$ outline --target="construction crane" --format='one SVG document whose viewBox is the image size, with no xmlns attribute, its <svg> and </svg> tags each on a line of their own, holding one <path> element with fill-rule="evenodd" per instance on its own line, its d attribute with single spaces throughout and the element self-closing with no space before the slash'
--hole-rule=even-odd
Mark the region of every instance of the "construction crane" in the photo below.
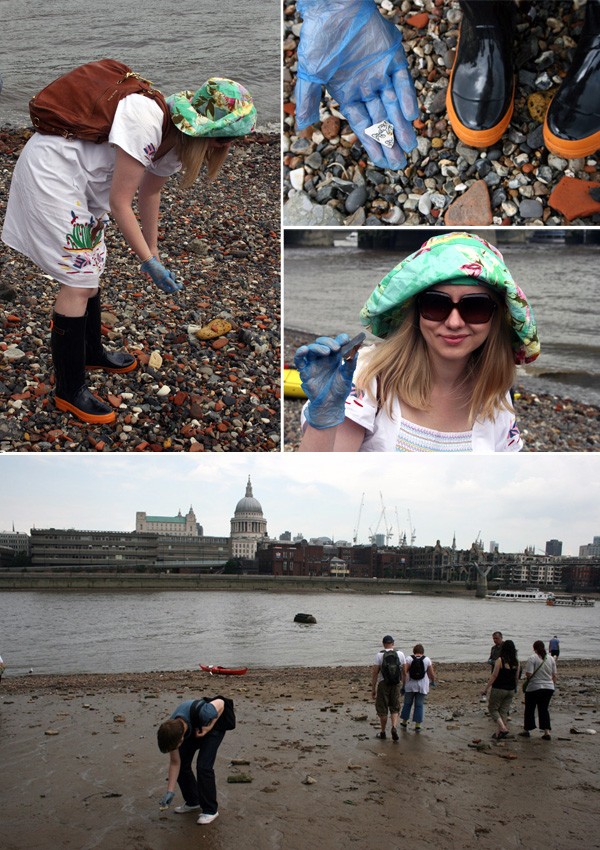
<svg viewBox="0 0 600 850">
<path fill-rule="evenodd" d="M 406 546 L 406 533 L 401 531 L 399 518 L 397 506 L 395 508 L 396 521 L 398 534 L 398 546 Z"/>
<path fill-rule="evenodd" d="M 416 538 L 416 530 L 413 528 L 410 510 L 407 511 L 408 522 L 410 534 L 410 546 L 414 546 Z"/>
<path fill-rule="evenodd" d="M 353 536 L 353 543 L 356 544 L 358 536 L 359 525 L 364 504 L 364 499 L 365 495 L 363 491 L 356 523 Z"/>
<path fill-rule="evenodd" d="M 384 521 L 385 539 L 386 545 L 388 545 L 393 536 L 393 531 L 392 527 L 388 525 L 385 506 L 382 494 L 380 490 L 380 498 L 382 509 L 382 517 Z"/>
</svg>

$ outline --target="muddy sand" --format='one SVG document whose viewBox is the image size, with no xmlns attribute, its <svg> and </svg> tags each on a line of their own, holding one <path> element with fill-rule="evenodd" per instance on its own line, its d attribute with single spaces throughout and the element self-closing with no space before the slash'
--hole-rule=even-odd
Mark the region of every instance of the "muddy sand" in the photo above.
<svg viewBox="0 0 600 850">
<path fill-rule="evenodd" d="M 439 664 L 438 685 L 429 695 L 423 733 L 403 732 L 399 743 L 375 739 L 378 726 L 370 696 L 369 667 L 263 669 L 227 679 L 197 672 L 4 678 L 0 687 L 2 844 L 5 850 L 36 850 L 59 847 L 77 850 L 187 850 L 198 847 L 220 850 L 245 846 L 262 850 L 281 850 L 402 847 L 453 850 L 511 850 L 515 848 L 566 850 L 599 847 L 599 735 L 600 661 L 559 661 L 559 687 L 551 703 L 552 741 L 542 741 L 537 732 L 528 740 L 517 737 L 522 722 L 522 694 L 516 698 L 510 739 L 497 743 L 490 738 L 495 728 L 478 696 L 486 680 L 486 664 Z M 182 802 L 178 792 L 170 811 L 160 812 L 158 801 L 166 787 L 167 759 L 156 747 L 155 728 L 183 699 L 223 693 L 234 698 L 239 726 L 225 737 L 216 762 L 221 817 L 208 826 L 197 826 L 195 814 L 177 815 L 171 809 Z"/>
</svg>

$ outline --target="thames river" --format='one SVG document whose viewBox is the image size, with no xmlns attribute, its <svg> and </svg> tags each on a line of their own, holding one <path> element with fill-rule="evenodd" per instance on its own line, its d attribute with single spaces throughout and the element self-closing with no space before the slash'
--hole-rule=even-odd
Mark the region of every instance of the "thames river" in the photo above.
<svg viewBox="0 0 600 850">
<path fill-rule="evenodd" d="M 498 629 L 515 641 L 521 658 L 529 656 L 534 639 L 548 640 L 556 633 L 561 640 L 562 658 L 600 659 L 599 608 L 551 608 L 543 604 L 506 602 L 471 598 L 342 593 L 194 592 L 87 592 L 19 591 L 0 594 L 0 651 L 7 666 L 6 675 L 93 672 L 109 673 L 196 669 L 199 663 L 254 667 L 335 666 L 371 664 L 384 633 L 394 635 L 397 648 L 409 653 L 416 642 L 421 642 L 434 661 L 487 661 L 493 631 Z M 315 625 L 293 623 L 296 612 L 311 613 L 318 619 Z"/>
</svg>

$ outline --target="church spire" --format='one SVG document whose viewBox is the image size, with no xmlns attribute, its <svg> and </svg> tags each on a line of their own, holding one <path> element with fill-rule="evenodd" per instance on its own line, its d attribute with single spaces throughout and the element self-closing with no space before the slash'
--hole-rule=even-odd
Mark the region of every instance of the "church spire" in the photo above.
<svg viewBox="0 0 600 850">
<path fill-rule="evenodd" d="M 248 481 L 246 489 L 246 497 L 253 497 L 252 487 L 251 482 L 250 476 L 248 476 Z"/>
</svg>

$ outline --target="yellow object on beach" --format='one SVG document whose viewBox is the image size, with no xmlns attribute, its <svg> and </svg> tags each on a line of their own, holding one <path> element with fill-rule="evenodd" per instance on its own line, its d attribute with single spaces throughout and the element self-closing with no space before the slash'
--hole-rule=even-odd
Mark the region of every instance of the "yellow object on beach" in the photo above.
<svg viewBox="0 0 600 850">
<path fill-rule="evenodd" d="M 284 380 L 284 397 L 293 398 L 306 398 L 306 395 L 302 389 L 300 376 L 298 370 L 291 368 L 284 368 L 283 372 Z"/>
<path fill-rule="evenodd" d="M 223 319 L 214 319 L 194 333 L 195 337 L 200 340 L 209 340 L 217 338 L 226 334 L 232 330 L 232 325 L 227 321 Z"/>
</svg>

